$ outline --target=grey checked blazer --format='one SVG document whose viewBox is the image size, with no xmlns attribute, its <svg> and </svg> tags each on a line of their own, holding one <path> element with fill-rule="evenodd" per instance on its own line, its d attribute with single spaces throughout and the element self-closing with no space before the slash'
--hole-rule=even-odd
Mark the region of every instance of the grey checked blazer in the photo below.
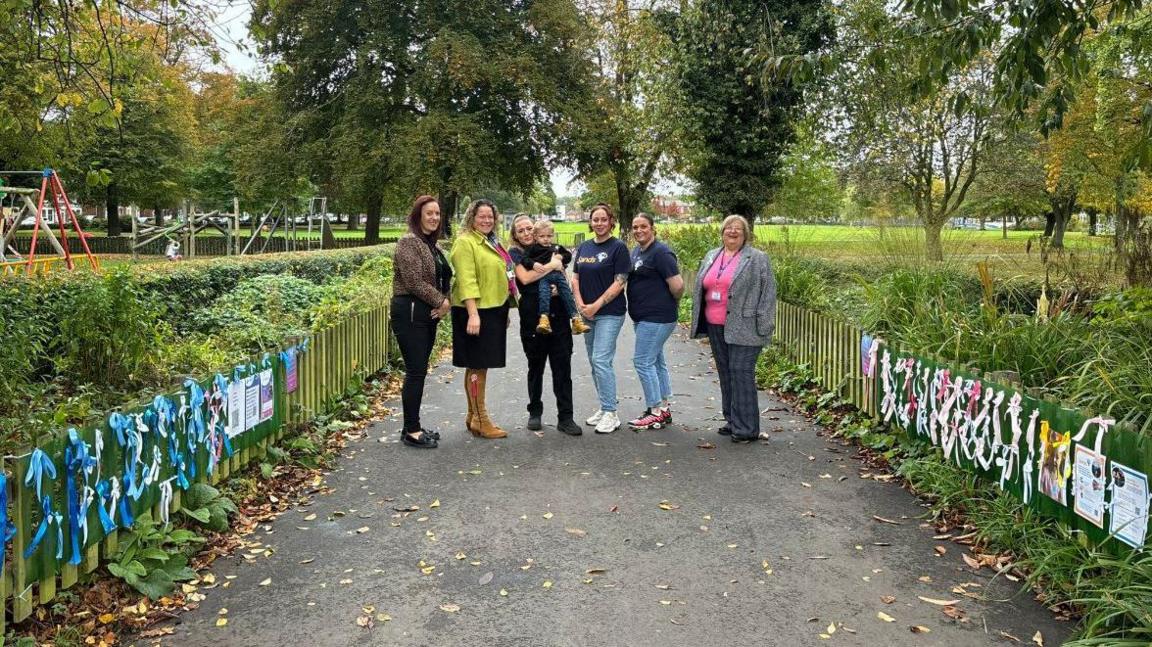
<svg viewBox="0 0 1152 647">
<path fill-rule="evenodd" d="M 774 332 L 776 303 L 776 285 L 772 268 L 767 253 L 746 244 L 730 287 L 724 335 L 724 340 L 730 344 L 752 346 L 767 346 Z M 707 337 L 707 321 L 703 313 L 704 295 L 703 282 L 704 276 L 722 249 L 717 247 L 706 254 L 697 273 L 690 330 L 693 337 Z"/>
</svg>

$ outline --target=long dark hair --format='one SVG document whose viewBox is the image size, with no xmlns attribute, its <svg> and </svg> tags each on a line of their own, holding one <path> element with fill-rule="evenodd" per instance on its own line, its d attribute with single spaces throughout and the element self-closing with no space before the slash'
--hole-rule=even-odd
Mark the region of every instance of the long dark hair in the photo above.
<svg viewBox="0 0 1152 647">
<path fill-rule="evenodd" d="M 444 237 L 445 218 L 442 212 L 438 229 L 430 235 L 425 235 L 422 229 L 421 222 L 423 209 L 427 204 L 435 202 L 439 206 L 439 202 L 434 196 L 428 195 L 421 195 L 415 199 L 407 219 L 408 231 L 423 239 L 431 241 L 435 241 Z"/>
</svg>

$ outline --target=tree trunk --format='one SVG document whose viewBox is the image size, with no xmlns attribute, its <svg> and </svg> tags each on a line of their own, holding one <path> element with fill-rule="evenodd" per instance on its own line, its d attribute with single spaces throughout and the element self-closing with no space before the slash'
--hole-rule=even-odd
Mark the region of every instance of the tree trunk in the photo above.
<svg viewBox="0 0 1152 647">
<path fill-rule="evenodd" d="M 1088 235 L 1093 237 L 1097 235 L 1098 221 L 1098 212 L 1095 208 L 1091 208 L 1087 211 L 1089 219 Z"/>
<path fill-rule="evenodd" d="M 119 216 L 119 194 L 118 187 L 114 181 L 106 187 L 106 201 L 105 205 L 107 213 L 107 237 L 119 237 L 122 232 L 122 228 Z"/>
<path fill-rule="evenodd" d="M 1008 239 L 1008 217 L 1006 213 L 1002 215 L 1002 239 Z"/>
<path fill-rule="evenodd" d="M 925 253 L 929 261 L 943 261 L 941 234 L 943 223 L 935 223 L 924 220 L 925 237 Z"/>
<path fill-rule="evenodd" d="M 639 192 L 628 186 L 623 186 L 618 183 L 617 188 L 617 193 L 619 205 L 619 209 L 617 213 L 618 233 L 619 238 L 627 242 L 630 238 L 632 221 L 634 218 L 635 214 L 639 212 L 640 200 Z"/>
<path fill-rule="evenodd" d="M 452 190 L 442 191 L 438 196 L 444 221 L 444 229 L 446 237 L 450 237 L 453 232 L 453 227 L 457 218 L 457 214 L 459 199 L 459 192 Z"/>
<path fill-rule="evenodd" d="M 1055 224 L 1055 215 L 1053 211 L 1050 211 L 1045 214 L 1045 226 L 1043 236 L 1045 237 L 1049 237 L 1053 235 Z"/>
<path fill-rule="evenodd" d="M 354 231 L 359 229 L 359 220 L 360 214 L 357 212 L 347 214 L 348 221 L 346 229 L 350 231 Z"/>
<path fill-rule="evenodd" d="M 158 205 L 154 205 L 153 209 L 154 213 L 153 219 L 156 226 L 163 226 L 163 217 L 161 209 Z"/>
<path fill-rule="evenodd" d="M 1055 220 L 1055 224 L 1050 245 L 1053 249 L 1064 249 L 1064 244 L 1063 240 L 1071 214 L 1065 213 L 1063 214 L 1058 214 Z"/>
<path fill-rule="evenodd" d="M 382 208 L 382 196 L 373 193 L 368 200 L 366 206 L 365 241 L 368 245 L 379 243 L 379 233 Z"/>
</svg>

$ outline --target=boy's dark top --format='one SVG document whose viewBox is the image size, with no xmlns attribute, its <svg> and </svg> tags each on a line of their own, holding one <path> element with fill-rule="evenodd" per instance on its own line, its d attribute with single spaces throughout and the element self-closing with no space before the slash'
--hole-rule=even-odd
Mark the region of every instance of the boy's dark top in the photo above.
<svg viewBox="0 0 1152 647">
<path fill-rule="evenodd" d="M 561 245 L 556 244 L 548 246 L 542 245 L 537 243 L 533 243 L 524 250 L 524 257 L 521 263 L 527 270 L 532 270 L 536 262 L 545 265 L 551 262 L 553 254 L 558 253 L 561 255 L 563 266 L 567 267 L 571 263 L 572 255 L 566 248 Z"/>
</svg>

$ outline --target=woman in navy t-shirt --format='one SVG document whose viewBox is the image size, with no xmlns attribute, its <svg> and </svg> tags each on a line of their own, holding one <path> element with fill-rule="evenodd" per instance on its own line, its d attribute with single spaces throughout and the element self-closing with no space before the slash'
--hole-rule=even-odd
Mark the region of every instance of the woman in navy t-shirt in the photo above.
<svg viewBox="0 0 1152 647">
<path fill-rule="evenodd" d="M 611 433 L 620 426 L 617 410 L 616 382 L 613 364 L 617 340 L 626 310 L 624 291 L 630 269 L 629 253 L 626 245 L 611 234 L 616 222 L 611 206 L 599 204 L 592 209 L 589 222 L 594 238 L 581 244 L 575 254 L 572 287 L 578 309 L 591 329 L 584 337 L 587 351 L 600 404 L 598 411 L 586 420 L 587 425 L 594 425 L 596 433 Z"/>
<path fill-rule="evenodd" d="M 670 400 L 672 393 L 670 375 L 664 355 L 664 345 L 675 329 L 678 312 L 678 302 L 685 289 L 675 253 L 666 245 L 656 239 L 654 220 L 648 214 L 636 214 L 632 224 L 633 237 L 637 244 L 630 254 L 631 268 L 627 285 L 628 310 L 635 327 L 634 367 L 643 387 L 646 409 L 641 415 L 628 423 L 634 430 L 659 429 L 671 423 Z"/>
</svg>

